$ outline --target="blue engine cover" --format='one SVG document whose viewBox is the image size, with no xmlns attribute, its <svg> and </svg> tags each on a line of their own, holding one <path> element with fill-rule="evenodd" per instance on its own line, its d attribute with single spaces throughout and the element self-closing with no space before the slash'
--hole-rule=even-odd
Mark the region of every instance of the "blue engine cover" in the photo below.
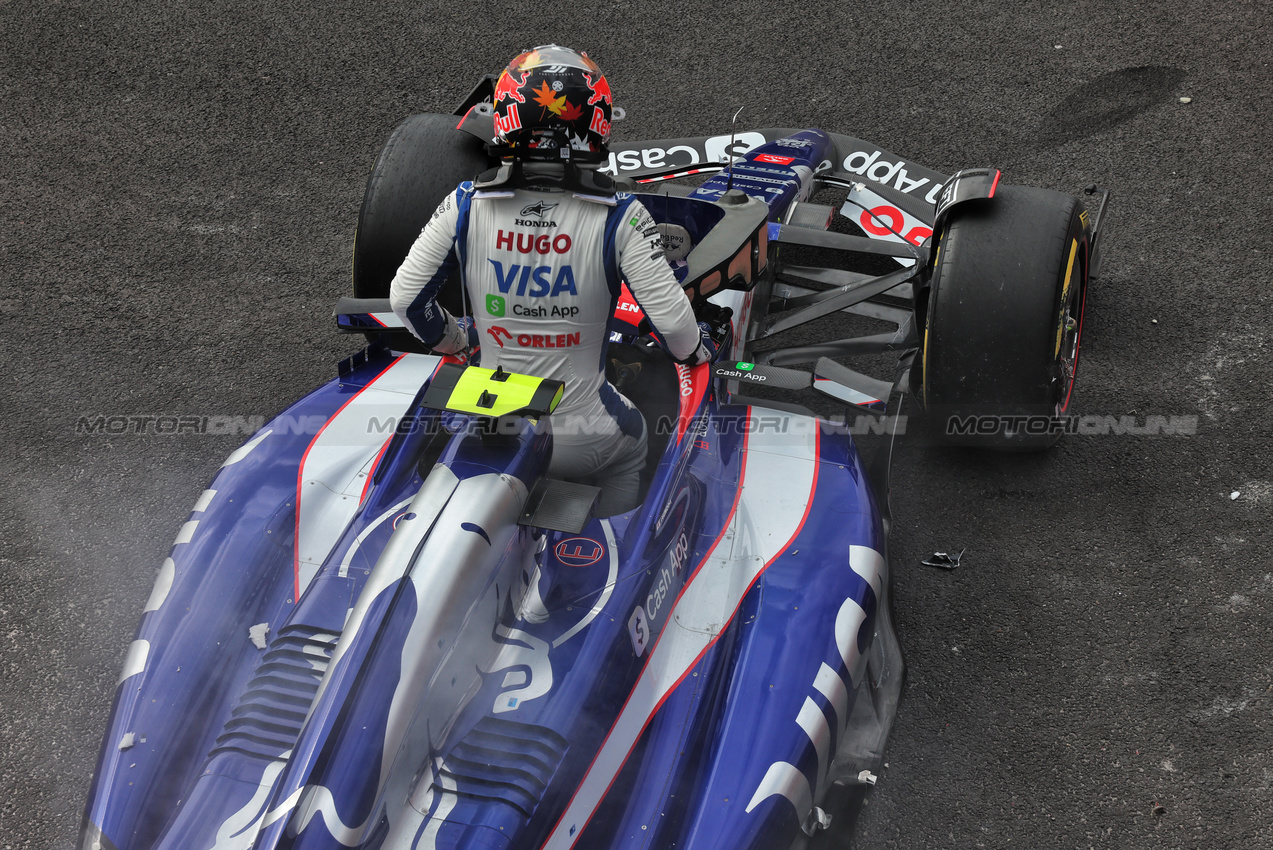
<svg viewBox="0 0 1273 850">
<path fill-rule="evenodd" d="M 810 417 L 720 402 L 706 367 L 679 367 L 680 409 L 640 509 L 591 521 L 578 535 L 518 525 L 529 490 L 551 457 L 551 424 L 523 422 L 519 433 L 494 439 L 479 434 L 474 419 L 423 409 L 418 400 L 440 360 L 431 356 L 382 354 L 300 400 L 230 457 L 201 497 L 162 568 L 125 663 L 85 818 L 83 847 L 243 850 L 250 848 L 771 848 L 789 846 L 833 779 L 879 755 L 879 741 L 853 738 L 871 691 L 901 674 L 872 640 L 893 640 L 887 622 L 885 545 L 880 516 L 851 437 Z M 732 185 L 767 200 L 776 214 L 807 192 L 808 176 L 831 150 L 825 133 L 808 131 L 757 147 L 733 168 Z M 728 178 L 721 173 L 696 190 L 701 198 L 721 193 Z"/>
</svg>

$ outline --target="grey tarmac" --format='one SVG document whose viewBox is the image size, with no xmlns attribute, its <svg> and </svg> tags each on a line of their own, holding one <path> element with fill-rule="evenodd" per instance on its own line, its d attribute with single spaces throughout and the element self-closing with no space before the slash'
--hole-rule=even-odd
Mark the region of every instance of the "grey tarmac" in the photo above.
<svg viewBox="0 0 1273 850">
<path fill-rule="evenodd" d="M 371 4 L 0 0 L 0 344 L 5 368 L 0 442 L 0 850 L 72 848 L 121 662 L 157 569 L 188 511 L 223 459 L 245 438 L 232 423 L 270 415 L 328 377 L 356 343 L 332 333 L 331 306 L 347 290 L 354 223 L 369 167 L 392 126 L 412 111 L 449 111 L 477 80 L 523 48 L 550 40 L 589 49 L 627 110 L 620 139 L 726 133 L 735 110 L 752 126 L 817 126 L 871 140 L 941 171 L 992 164 L 1011 182 L 1075 192 L 1094 181 L 1115 192 L 1104 274 L 1089 298 L 1076 412 L 1089 417 L 1197 416 L 1195 435 L 1074 433 L 1043 456 L 989 456 L 903 443 L 894 468 L 892 561 L 909 679 L 884 768 L 850 839 L 838 832 L 832 843 L 859 848 L 1273 848 L 1273 478 L 1270 417 L 1270 263 L 1273 18 L 1268 0 L 1038 3 L 667 3 Z M 76 433 L 81 416 L 222 416 L 210 433 Z M 967 551 L 953 572 L 918 565 L 933 551 Z"/>
</svg>

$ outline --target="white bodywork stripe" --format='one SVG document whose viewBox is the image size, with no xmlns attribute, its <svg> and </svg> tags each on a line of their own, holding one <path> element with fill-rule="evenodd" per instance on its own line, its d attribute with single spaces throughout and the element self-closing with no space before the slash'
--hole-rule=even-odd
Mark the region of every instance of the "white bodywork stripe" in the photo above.
<svg viewBox="0 0 1273 850">
<path fill-rule="evenodd" d="M 264 822 L 264 809 L 267 805 L 269 795 L 277 778 L 287 764 L 286 756 L 290 756 L 290 751 L 283 754 L 283 758 L 270 762 L 265 768 L 253 797 L 238 811 L 225 820 L 219 827 L 212 850 L 249 850 L 255 842 L 258 833 Z"/>
<path fill-rule="evenodd" d="M 431 377 L 439 361 L 436 356 L 407 354 L 394 362 L 354 396 L 331 418 L 314 438 L 304 456 L 298 478 L 295 560 L 298 595 L 308 585 L 356 512 L 363 483 L 358 474 L 373 460 L 423 384 Z M 370 427 L 373 416 L 381 424 L 380 428 Z"/>
<path fill-rule="evenodd" d="M 836 712 L 836 721 L 839 726 L 844 726 L 848 718 L 848 706 L 849 698 L 848 691 L 840 675 L 824 662 L 820 668 L 814 682 L 815 689 L 825 697 Z"/>
<path fill-rule="evenodd" d="M 761 802 L 771 796 L 780 795 L 791 801 L 795 807 L 799 816 L 802 820 L 813 806 L 812 792 L 806 777 L 799 769 L 787 762 L 776 762 L 771 764 L 757 790 L 745 810 L 748 814 Z"/>
<path fill-rule="evenodd" d="M 796 722 L 814 745 L 819 760 L 812 787 L 804 776 L 802 784 L 791 772 L 793 766 L 785 762 L 771 764 L 747 808 L 748 813 L 761 801 L 772 795 L 782 795 L 792 803 L 801 822 L 805 821 L 812 807 L 813 789 L 821 786 L 831 766 L 830 749 L 831 728 L 822 709 L 807 696 L 796 718 Z M 840 606 L 834 627 L 836 647 L 850 673 L 851 684 L 855 689 L 859 686 L 864 659 L 858 650 L 858 640 L 867 619 L 866 611 L 851 596 Z M 823 662 L 813 682 L 815 690 L 825 697 L 836 712 L 835 727 L 837 739 L 841 739 L 848 723 L 849 692 L 838 671 Z M 869 547 L 850 545 L 850 565 L 854 572 L 867 581 L 878 596 L 884 561 L 882 555 Z"/>
<path fill-rule="evenodd" d="M 435 811 L 416 846 L 416 850 L 436 850 L 438 834 L 445 821 L 458 802 L 455 782 L 444 774 L 444 765 L 441 758 L 437 759 L 439 776 L 442 784 L 442 794 Z"/>
<path fill-rule="evenodd" d="M 217 491 L 212 489 L 205 489 L 200 496 L 193 507 L 192 512 L 202 512 L 206 511 Z"/>
<path fill-rule="evenodd" d="M 719 637 L 757 577 L 780 554 L 802 527 L 816 482 L 818 429 L 814 427 L 775 428 L 773 437 L 756 433 L 749 435 L 744 454 L 741 492 L 734 512 L 718 540 L 681 593 L 638 681 L 579 787 L 545 844 L 545 850 L 562 850 L 573 847 L 660 704 Z M 797 424 L 801 418 L 772 413 L 773 417 Z M 807 780 L 796 770 L 807 790 Z"/>
<path fill-rule="evenodd" d="M 830 727 L 822 710 L 811 698 L 806 697 L 801 709 L 796 718 L 796 722 L 807 735 L 814 746 L 818 757 L 818 769 L 815 775 L 819 782 L 830 765 L 828 757 L 831 735 Z M 807 811 L 799 811 L 802 820 Z"/>
<path fill-rule="evenodd" d="M 748 814 L 760 803 L 769 797 L 776 795 L 783 796 L 791 802 L 799 820 L 803 822 L 813 805 L 813 791 L 808 779 L 798 768 L 787 762 L 780 761 L 771 764 L 745 809 Z M 811 698 L 807 697 L 796 718 L 797 724 L 806 734 L 816 750 L 818 763 L 815 779 L 819 782 L 830 766 L 829 758 L 831 730 L 823 711 Z"/>
<path fill-rule="evenodd" d="M 334 799 L 330 789 L 320 786 L 304 786 L 298 800 L 296 811 L 288 828 L 298 835 L 304 831 L 315 814 L 320 814 L 328 831 L 335 840 L 344 846 L 353 847 L 357 845 L 366 826 L 366 821 L 353 827 L 345 825 L 337 811 Z"/>
<path fill-rule="evenodd" d="M 850 565 L 854 572 L 868 582 L 877 600 L 880 600 L 881 586 L 881 578 L 885 570 L 885 560 L 881 553 L 869 547 L 854 545 L 850 545 Z"/>
<path fill-rule="evenodd" d="M 120 677 L 117 682 L 121 683 L 132 676 L 144 672 L 150 649 L 150 641 L 142 640 L 134 640 L 127 651 Z"/>
<path fill-rule="evenodd" d="M 194 520 L 184 523 L 175 540 L 174 545 L 189 543 L 193 538 L 194 533 L 198 525 L 198 520 Z"/>
<path fill-rule="evenodd" d="M 157 575 L 149 598 L 143 610 L 144 613 L 158 610 L 163 604 L 172 588 L 175 576 L 175 563 L 170 556 L 162 564 Z"/>
<path fill-rule="evenodd" d="M 233 452 L 222 465 L 222 468 L 235 464 L 247 457 L 261 442 L 273 432 L 271 428 L 255 436 L 248 442 Z"/>
<path fill-rule="evenodd" d="M 865 658 L 861 653 L 858 646 L 858 634 L 867 617 L 867 612 L 850 596 L 844 601 L 837 615 L 835 626 L 835 638 L 838 649 L 849 673 L 850 679 L 854 689 L 861 678 L 861 671 Z"/>
<path fill-rule="evenodd" d="M 516 710 L 525 702 L 541 697 L 550 691 L 554 680 L 549 654 L 550 647 L 549 643 L 520 630 L 507 628 L 501 623 L 495 623 L 495 632 L 502 645 L 497 657 L 489 663 L 479 667 L 487 675 L 509 668 L 525 667 L 525 670 L 514 670 L 506 675 L 502 687 L 515 690 L 503 690 L 496 696 L 492 711 L 496 715 Z"/>
</svg>

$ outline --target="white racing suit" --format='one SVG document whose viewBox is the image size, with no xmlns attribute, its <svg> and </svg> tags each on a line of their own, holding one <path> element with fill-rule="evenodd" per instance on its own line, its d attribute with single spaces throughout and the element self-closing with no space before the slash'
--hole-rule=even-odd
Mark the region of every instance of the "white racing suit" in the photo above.
<svg viewBox="0 0 1273 850">
<path fill-rule="evenodd" d="M 441 202 L 391 283 L 391 307 L 417 338 L 441 353 L 457 353 L 468 346 L 467 334 L 434 299 L 452 271 L 459 268 L 482 348 L 481 366 L 564 381 L 564 399 L 551 417 L 554 447 L 548 474 L 603 487 L 598 515 L 608 515 L 634 508 L 646 454 L 646 427 L 640 412 L 604 378 L 608 328 L 624 280 L 671 355 L 681 361 L 706 360 L 691 305 L 666 262 L 660 236 L 647 209 L 629 193 L 605 196 L 550 190 L 500 187 L 482 192 L 466 182 Z"/>
</svg>

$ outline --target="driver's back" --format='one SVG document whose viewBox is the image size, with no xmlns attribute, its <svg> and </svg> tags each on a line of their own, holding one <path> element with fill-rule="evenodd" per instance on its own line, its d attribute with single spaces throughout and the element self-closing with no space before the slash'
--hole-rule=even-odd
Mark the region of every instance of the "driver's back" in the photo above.
<svg viewBox="0 0 1273 850">
<path fill-rule="evenodd" d="M 474 192 L 469 202 L 467 228 L 459 231 L 463 277 L 482 345 L 482 366 L 560 380 L 566 384 L 565 396 L 555 420 L 574 414 L 603 413 L 594 407 L 604 378 L 602 358 L 608 336 L 607 325 L 620 292 L 614 232 L 629 204 L 627 198 L 582 196 L 570 193 L 517 189 L 494 192 Z"/>
<path fill-rule="evenodd" d="M 466 182 L 440 209 L 426 231 L 453 232 L 462 275 L 483 348 L 482 365 L 563 381 L 566 396 L 553 418 L 558 430 L 575 427 L 591 434 L 615 430 L 603 420 L 609 418 L 627 433 L 635 429 L 629 408 L 603 378 L 609 319 L 614 313 L 624 280 L 674 358 L 687 359 L 698 347 L 699 333 L 689 302 L 667 266 L 659 230 L 645 207 L 630 194 L 595 195 L 573 192 L 523 188 L 476 191 Z M 453 229 L 444 226 L 453 217 Z"/>
<path fill-rule="evenodd" d="M 436 303 L 437 290 L 458 265 L 483 349 L 482 366 L 562 381 L 565 395 L 553 416 L 554 450 L 550 471 L 560 477 L 607 482 L 601 505 L 623 511 L 633 504 L 646 449 L 644 420 L 638 410 L 604 379 L 604 369 L 610 322 L 624 281 L 674 359 L 707 358 L 689 301 L 666 262 L 659 230 L 646 209 L 629 193 L 598 194 L 506 186 L 479 191 L 466 182 L 441 203 L 395 276 L 390 290 L 394 308 L 414 332 L 432 346 L 451 320 Z"/>
</svg>

